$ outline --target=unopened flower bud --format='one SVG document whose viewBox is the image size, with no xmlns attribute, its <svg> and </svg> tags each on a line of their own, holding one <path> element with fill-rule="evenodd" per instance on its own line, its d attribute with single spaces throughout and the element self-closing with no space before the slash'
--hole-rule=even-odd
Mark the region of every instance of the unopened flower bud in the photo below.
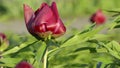
<svg viewBox="0 0 120 68">
<path fill-rule="evenodd" d="M 96 23 L 97 25 L 100 24 L 104 24 L 106 20 L 106 18 L 102 11 L 103 10 L 99 10 L 93 14 L 90 19 L 90 20 L 92 23 Z"/>
<path fill-rule="evenodd" d="M 21 61 L 23 62 L 18 63 L 15 68 L 33 68 L 33 66 L 27 62 L 25 61 Z"/>
<path fill-rule="evenodd" d="M 9 43 L 5 35 L 6 34 L 0 33 L 0 52 L 4 51 L 6 48 L 7 50 L 7 48 L 9 44 Z"/>
<path fill-rule="evenodd" d="M 24 4 L 24 16 L 26 25 L 28 30 L 31 34 L 37 38 L 45 38 L 51 35 L 51 37 L 55 38 L 60 36 L 64 34 L 66 31 L 66 29 L 62 21 L 59 16 L 56 4 L 54 1 L 50 7 L 47 3 L 43 3 L 40 8 L 39 8 L 34 12 L 28 5 Z"/>
</svg>

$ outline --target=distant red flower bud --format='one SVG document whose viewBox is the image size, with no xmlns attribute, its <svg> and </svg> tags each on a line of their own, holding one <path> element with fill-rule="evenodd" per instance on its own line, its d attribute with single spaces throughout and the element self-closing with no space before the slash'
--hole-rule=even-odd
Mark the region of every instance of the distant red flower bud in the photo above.
<svg viewBox="0 0 120 68">
<path fill-rule="evenodd" d="M 104 14 L 103 15 L 102 10 L 99 10 L 91 16 L 90 21 L 93 23 L 100 24 L 104 24 L 106 20 L 106 18 Z"/>
<path fill-rule="evenodd" d="M 23 62 L 18 63 L 15 68 L 33 68 L 33 66 L 25 61 L 21 61 Z"/>
<path fill-rule="evenodd" d="M 28 5 L 24 4 L 24 16 L 26 25 L 28 30 L 31 34 L 37 38 L 39 37 L 40 38 L 45 38 L 49 36 L 50 35 L 54 38 L 58 37 L 62 35 L 66 32 L 66 29 L 61 19 L 60 19 L 56 5 L 56 4 L 54 1 L 50 7 L 47 3 L 43 3 L 40 8 L 39 8 L 34 12 Z"/>
<path fill-rule="evenodd" d="M 9 43 L 7 39 L 5 34 L 1 33 L 0 34 L 0 51 L 3 51 L 8 47 Z"/>
</svg>

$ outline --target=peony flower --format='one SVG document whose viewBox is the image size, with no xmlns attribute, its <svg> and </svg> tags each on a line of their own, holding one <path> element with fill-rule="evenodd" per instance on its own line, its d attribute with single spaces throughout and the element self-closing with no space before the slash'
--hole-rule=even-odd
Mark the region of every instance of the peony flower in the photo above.
<svg viewBox="0 0 120 68">
<path fill-rule="evenodd" d="M 8 47 L 9 43 L 5 35 L 6 34 L 0 33 L 0 51 L 2 52 L 3 51 Z"/>
<path fill-rule="evenodd" d="M 33 68 L 33 66 L 25 61 L 21 61 L 23 62 L 18 63 L 15 68 Z"/>
<path fill-rule="evenodd" d="M 41 7 L 39 8 L 34 12 L 28 5 L 24 4 L 24 15 L 26 26 L 29 32 L 38 39 L 43 38 L 45 38 L 49 36 L 50 35 L 54 38 L 58 37 L 62 35 L 66 32 L 66 29 L 62 21 L 59 16 L 56 4 L 54 1 L 50 7 L 47 3 L 42 3 Z"/>
<path fill-rule="evenodd" d="M 103 10 L 99 10 L 93 14 L 90 19 L 91 22 L 93 23 L 100 24 L 104 24 L 106 20 L 106 18 L 102 11 Z"/>
</svg>

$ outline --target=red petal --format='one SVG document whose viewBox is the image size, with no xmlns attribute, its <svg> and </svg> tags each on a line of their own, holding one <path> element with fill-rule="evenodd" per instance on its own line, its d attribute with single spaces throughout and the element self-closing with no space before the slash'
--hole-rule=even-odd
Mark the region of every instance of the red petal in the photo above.
<svg viewBox="0 0 120 68">
<path fill-rule="evenodd" d="M 35 21 L 35 26 L 40 25 L 38 24 L 46 23 L 46 21 L 47 21 L 53 16 L 53 12 L 52 11 L 48 5 L 47 5 L 43 7 L 41 11 L 39 11 L 39 13 L 36 17 L 34 23 Z"/>
<path fill-rule="evenodd" d="M 33 68 L 32 65 L 24 61 L 19 63 L 18 63 L 15 68 Z"/>
<path fill-rule="evenodd" d="M 25 23 L 27 24 L 30 20 L 34 18 L 34 12 L 28 5 L 24 4 L 24 13 Z"/>
<path fill-rule="evenodd" d="M 94 13 L 90 18 L 90 22 L 94 23 L 95 22 L 95 18 L 96 14 Z"/>
<path fill-rule="evenodd" d="M 103 14 L 101 10 L 98 10 L 96 13 L 95 20 L 97 24 L 103 24 L 104 23 L 106 18 L 104 14 Z"/>
<path fill-rule="evenodd" d="M 0 32 L 0 37 L 2 40 L 6 39 L 6 38 L 5 34 L 1 33 Z"/>
<path fill-rule="evenodd" d="M 66 31 L 66 29 L 64 25 L 60 19 L 59 19 L 56 26 L 54 33 L 55 34 L 64 34 Z"/>
<path fill-rule="evenodd" d="M 51 31 L 53 33 L 56 27 L 56 24 L 58 23 L 54 22 L 49 22 L 45 25 L 47 25 L 47 31 Z"/>
<path fill-rule="evenodd" d="M 36 15 L 41 11 L 43 7 L 47 6 L 47 3 L 42 3 L 40 8 L 39 8 L 35 11 L 35 15 Z"/>
<path fill-rule="evenodd" d="M 35 26 L 35 32 L 41 33 L 46 32 L 46 24 L 45 23 Z"/>
<path fill-rule="evenodd" d="M 56 4 L 57 3 L 53 2 L 51 8 L 57 20 L 59 17 L 59 16 Z"/>
<path fill-rule="evenodd" d="M 47 21 L 46 25 L 47 27 L 47 31 L 49 31 L 54 32 L 57 24 L 57 20 L 56 20 L 55 16 L 53 16 Z"/>
</svg>

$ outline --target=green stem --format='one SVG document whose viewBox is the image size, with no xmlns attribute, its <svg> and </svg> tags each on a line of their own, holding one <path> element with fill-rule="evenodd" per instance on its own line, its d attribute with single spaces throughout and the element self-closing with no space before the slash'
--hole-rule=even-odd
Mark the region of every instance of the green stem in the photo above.
<svg viewBox="0 0 120 68">
<path fill-rule="evenodd" d="M 0 59 L 2 58 L 2 54 L 1 56 L 2 52 L 0 50 Z M 0 66 L 0 68 L 3 68 L 3 66 Z"/>
<path fill-rule="evenodd" d="M 46 51 L 44 55 L 44 61 L 43 65 L 44 63 L 44 68 L 47 68 L 48 67 L 47 64 L 48 57 L 47 59 L 48 49 L 46 49 Z"/>
<path fill-rule="evenodd" d="M 3 68 L 2 65 L 0 68 Z"/>
</svg>

